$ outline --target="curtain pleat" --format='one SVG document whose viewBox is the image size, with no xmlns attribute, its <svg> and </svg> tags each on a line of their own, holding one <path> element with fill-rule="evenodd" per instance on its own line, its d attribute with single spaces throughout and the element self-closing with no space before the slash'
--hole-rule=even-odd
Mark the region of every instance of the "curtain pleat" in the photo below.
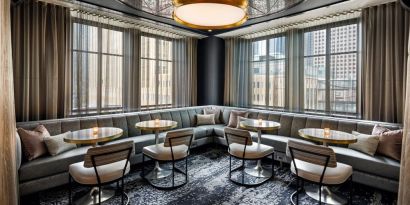
<svg viewBox="0 0 410 205">
<path fill-rule="evenodd" d="M 124 111 L 129 112 L 137 111 L 141 110 L 141 95 L 140 93 L 141 85 L 137 79 L 140 79 L 140 70 L 137 68 L 140 68 L 140 56 L 141 32 L 136 29 L 128 29 L 125 35 L 125 42 L 129 42 L 125 44 L 125 65 L 124 76 L 123 74 L 125 84 L 123 100 L 124 102 Z"/>
<path fill-rule="evenodd" d="M 229 39 L 225 39 L 225 73 L 224 96 L 224 104 L 228 106 L 233 106 L 248 107 L 249 105 L 250 81 L 250 68 L 251 46 L 251 42 L 249 39 L 239 38 L 231 38 Z"/>
<path fill-rule="evenodd" d="M 398 197 L 398 204 L 407 204 L 410 200 L 410 185 L 409 187 L 410 181 L 410 142 L 410 107 L 408 103 L 405 105 L 404 118 L 404 127 L 402 147 L 402 152 L 401 161 L 399 186 Z M 410 102 L 410 72 L 407 72 L 405 78 L 406 76 L 406 83 L 405 87 L 406 92 L 405 97 L 405 102 Z M 410 40 L 407 47 L 407 69 L 410 70 Z M 409 36 L 410 39 L 410 32 L 408 32 Z"/>
<path fill-rule="evenodd" d="M 363 35 L 363 68 L 362 83 L 363 93 L 362 98 L 363 102 L 362 107 L 364 119 L 371 120 L 401 123 L 403 120 L 404 100 L 406 76 L 406 47 L 408 40 L 408 36 L 406 35 L 409 31 L 410 15 L 401 8 L 400 4 L 396 3 L 390 3 L 364 9 L 362 17 Z"/>
<path fill-rule="evenodd" d="M 191 106 L 196 105 L 196 71 L 197 65 L 196 61 L 197 57 L 196 53 L 197 47 L 197 39 L 189 38 L 184 38 L 180 39 L 173 39 L 173 70 L 172 79 L 173 85 L 172 90 L 173 94 L 172 107 L 180 107 Z"/>
<path fill-rule="evenodd" d="M 12 34 L 13 57 L 16 111 L 16 120 L 21 121 L 38 120 L 56 118 L 60 118 L 66 116 L 65 108 L 66 104 L 65 95 L 66 76 L 70 58 L 70 51 L 67 46 L 70 39 L 69 35 L 71 30 L 65 25 L 69 25 L 70 17 L 69 9 L 54 5 L 36 1 L 28 0 L 21 4 L 12 8 Z"/>
</svg>

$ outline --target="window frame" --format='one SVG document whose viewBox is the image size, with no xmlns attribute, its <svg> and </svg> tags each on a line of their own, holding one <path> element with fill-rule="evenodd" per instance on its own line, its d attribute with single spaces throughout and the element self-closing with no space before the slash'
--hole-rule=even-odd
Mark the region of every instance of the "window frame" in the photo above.
<svg viewBox="0 0 410 205">
<path fill-rule="evenodd" d="M 88 26 L 92 26 L 97 28 L 97 37 L 98 35 L 97 44 L 97 51 L 90 51 L 79 49 L 74 49 L 74 40 L 71 41 L 71 55 L 73 56 L 74 52 L 80 53 L 91 54 L 97 54 L 97 84 L 101 85 L 102 81 L 102 55 L 110 56 L 123 57 L 123 70 L 124 68 L 125 58 L 124 49 L 124 45 L 122 55 L 118 54 L 114 54 L 102 52 L 102 29 L 112 30 L 121 32 L 122 34 L 123 46 L 125 43 L 125 32 L 124 28 L 119 27 L 101 23 L 97 23 L 89 20 L 78 18 L 73 18 L 71 24 L 72 28 L 75 24 L 79 24 Z M 113 113 L 122 112 L 124 109 L 124 101 L 121 106 L 107 107 L 102 107 L 102 86 L 97 86 L 97 106 L 83 109 L 79 107 L 75 108 L 74 107 L 73 99 L 71 99 L 71 115 L 74 116 L 86 111 L 89 114 L 96 114 L 100 111 L 104 113 Z M 71 76 L 73 76 L 74 70 L 74 59 L 75 58 L 71 57 Z M 73 97 L 74 91 L 74 83 L 72 78 L 71 80 L 71 98 Z M 75 34 L 71 31 L 71 39 L 73 39 Z"/>
<path fill-rule="evenodd" d="M 173 51 L 174 44 L 172 38 L 162 36 L 144 32 L 142 32 L 140 36 L 140 43 L 141 41 L 140 50 L 142 46 L 142 37 L 150 38 L 154 38 L 155 40 L 155 58 L 144 57 L 140 56 L 140 61 L 145 60 L 149 61 L 152 60 L 155 62 L 155 73 L 156 71 L 155 80 L 156 80 L 155 87 L 155 104 L 153 105 L 142 105 L 142 101 L 141 104 L 141 110 L 150 110 L 159 108 L 162 109 L 168 108 L 172 107 L 173 102 L 172 101 L 172 94 L 171 97 L 171 103 L 165 104 L 160 104 L 158 103 L 159 79 L 159 68 L 160 63 L 158 62 L 164 62 L 171 63 L 172 67 L 171 68 L 171 72 L 173 72 L 173 67 L 174 61 L 171 56 L 171 60 L 164 60 L 159 58 L 159 41 L 162 40 L 169 41 L 171 44 L 171 50 Z M 173 90 L 173 87 L 171 82 L 171 90 Z M 142 88 L 142 84 L 140 84 L 141 90 Z M 173 53 L 170 54 L 173 55 Z M 142 71 L 141 69 L 140 72 Z M 142 100 L 142 95 L 141 98 Z"/>
<path fill-rule="evenodd" d="M 263 63 L 264 61 L 265 67 L 265 101 L 264 105 L 258 105 L 253 103 L 253 99 L 254 91 L 253 93 L 254 86 L 252 65 L 250 68 L 251 70 L 251 82 L 252 87 L 249 101 L 250 101 L 250 106 L 254 108 L 262 108 L 274 110 L 284 110 L 286 107 L 287 86 L 286 81 L 287 81 L 288 51 L 288 37 L 285 32 L 280 32 L 282 33 L 278 33 L 266 36 L 256 38 L 252 39 L 251 44 L 251 50 L 254 42 L 262 41 L 266 41 L 266 49 L 265 51 L 266 59 L 257 61 L 253 61 L 253 51 L 250 52 L 250 66 L 254 63 Z M 269 66 L 270 62 L 274 62 L 277 61 L 284 61 L 284 91 L 283 95 L 285 99 L 284 99 L 284 106 L 282 107 L 272 105 L 271 107 L 269 104 L 269 93 L 270 85 L 269 87 L 270 81 L 269 77 L 270 72 L 270 68 Z M 270 50 L 270 39 L 280 38 L 284 37 L 285 54 L 284 58 L 270 59 L 269 48 Z M 256 83 L 255 85 L 256 89 L 257 87 Z M 272 88 L 273 90 L 273 85 Z"/>
<path fill-rule="evenodd" d="M 315 114 L 319 113 L 323 113 L 327 115 L 338 116 L 345 116 L 358 118 L 360 115 L 360 89 L 361 89 L 359 84 L 360 80 L 360 38 L 360 24 L 358 18 L 354 18 L 337 22 L 305 28 L 302 32 L 302 40 L 300 52 L 301 60 L 300 79 L 302 80 L 301 99 L 301 107 L 303 112 Z M 342 55 L 343 54 L 356 54 L 356 112 L 339 111 L 331 110 L 331 56 Z M 305 92 L 304 73 L 305 67 L 304 62 L 306 58 L 310 58 L 313 57 L 325 57 L 325 110 L 311 109 L 305 109 Z M 351 24 L 357 24 L 356 51 L 339 52 L 331 53 L 331 29 L 343 26 L 353 25 Z M 325 52 L 324 54 L 310 55 L 305 55 L 304 51 L 305 47 L 305 43 L 304 34 L 310 32 L 318 31 L 321 30 L 326 30 L 326 39 Z"/>
</svg>

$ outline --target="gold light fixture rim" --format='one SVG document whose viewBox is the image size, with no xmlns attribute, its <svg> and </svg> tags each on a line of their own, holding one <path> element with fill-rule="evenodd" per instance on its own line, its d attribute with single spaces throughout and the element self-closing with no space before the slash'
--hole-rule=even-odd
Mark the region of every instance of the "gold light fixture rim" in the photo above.
<svg viewBox="0 0 410 205">
<path fill-rule="evenodd" d="M 248 20 L 249 17 L 247 11 L 248 4 L 248 0 L 173 0 L 173 3 L 174 7 L 180 7 L 185 5 L 194 4 L 204 3 L 223 4 L 233 6 L 239 8 L 243 10 L 245 14 L 243 18 L 240 20 L 234 23 L 226 25 L 214 26 L 206 26 L 193 24 L 182 20 L 175 14 L 175 8 L 172 14 L 175 21 L 181 24 L 191 28 L 205 30 L 214 30 L 227 29 L 239 26 L 241 25 Z"/>
<path fill-rule="evenodd" d="M 212 3 L 229 5 L 243 9 L 247 9 L 248 5 L 248 0 L 173 0 L 173 3 L 174 7 L 179 7 L 185 5 L 191 4 L 206 3 Z"/>
</svg>

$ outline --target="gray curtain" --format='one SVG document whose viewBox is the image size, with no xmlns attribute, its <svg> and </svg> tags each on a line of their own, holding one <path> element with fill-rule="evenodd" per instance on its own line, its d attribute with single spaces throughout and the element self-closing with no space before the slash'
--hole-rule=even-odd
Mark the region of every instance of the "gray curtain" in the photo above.
<svg viewBox="0 0 410 205">
<path fill-rule="evenodd" d="M 405 105 L 404 118 L 404 132 L 402 148 L 401 165 L 400 172 L 398 204 L 407 204 L 410 200 L 410 161 L 410 108 L 409 104 Z M 405 102 L 410 102 L 410 72 L 407 72 L 405 89 L 406 91 Z M 407 62 L 407 69 L 410 70 L 410 43 L 409 41 L 407 48 L 408 53 Z M 408 32 L 409 37 L 410 39 L 410 32 Z"/>
<path fill-rule="evenodd" d="M 69 74 L 70 62 L 70 51 L 68 47 L 70 44 L 70 13 L 69 9 L 54 5 L 36 1 L 28 0 L 12 8 L 12 37 L 13 57 L 16 117 L 17 121 L 41 120 L 43 119 L 60 118 L 65 116 L 67 104 L 65 98 L 66 94 L 66 79 Z"/>
<path fill-rule="evenodd" d="M 197 57 L 196 53 L 197 49 L 197 39 L 186 37 L 188 38 L 175 38 L 173 41 L 173 69 L 172 80 L 173 84 L 172 91 L 173 95 L 172 106 L 175 107 L 180 107 L 193 106 L 197 104 L 196 99 L 196 90 L 197 86 L 196 83 Z"/>
<path fill-rule="evenodd" d="M 123 79 L 124 77 L 124 93 L 123 97 L 124 107 L 124 111 L 127 112 L 139 111 L 141 108 L 141 104 L 140 81 L 137 79 L 140 79 L 140 49 L 141 33 L 138 29 L 129 28 L 131 29 L 126 29 L 125 34 L 124 55 L 124 66 L 125 64 Z"/>
<path fill-rule="evenodd" d="M 406 73 L 406 64 L 408 35 L 410 22 L 410 15 L 401 8 L 400 4 L 396 3 L 390 3 L 364 9 L 362 15 L 363 37 L 363 50 L 362 98 L 362 102 L 363 119 L 372 120 L 403 123 L 404 97 L 405 93 Z"/>
<path fill-rule="evenodd" d="M 250 98 L 249 95 L 251 87 L 250 78 L 250 69 L 251 47 L 251 42 L 249 39 L 241 38 L 230 38 L 225 40 L 225 73 L 224 96 L 224 104 L 228 106 L 248 107 Z"/>
</svg>

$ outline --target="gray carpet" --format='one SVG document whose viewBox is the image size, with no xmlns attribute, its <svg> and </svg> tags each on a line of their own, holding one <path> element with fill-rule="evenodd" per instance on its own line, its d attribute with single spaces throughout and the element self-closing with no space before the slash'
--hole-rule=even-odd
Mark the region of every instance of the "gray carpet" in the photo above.
<svg viewBox="0 0 410 205">
<path fill-rule="evenodd" d="M 216 204 L 226 205 L 235 204 L 290 204 L 289 196 L 295 189 L 295 178 L 291 175 L 287 166 L 280 168 L 276 166 L 275 177 L 260 186 L 248 188 L 234 184 L 228 179 L 229 157 L 226 153 L 225 148 L 200 148 L 192 151 L 189 161 L 189 181 L 186 185 L 175 190 L 168 191 L 160 190 L 152 187 L 145 181 L 141 179 L 140 174 L 141 166 L 136 165 L 126 179 L 126 185 L 125 190 L 130 198 L 130 204 L 176 204 L 180 205 L 191 204 L 201 205 Z M 396 194 L 382 191 L 358 184 L 354 184 L 353 193 L 354 193 L 353 204 L 396 204 Z M 68 191 L 67 187 L 60 187 L 55 189 L 44 191 L 37 194 L 22 198 L 22 204 L 68 204 Z M 85 194 L 88 189 L 77 185 L 74 188 L 74 197 L 77 198 Z M 349 184 L 347 184 L 341 187 L 337 187 L 335 191 L 339 194 L 348 197 Z M 301 204 L 315 204 L 318 203 L 304 194 L 301 194 Z M 120 204 L 120 197 L 116 197 L 102 204 Z M 183 180 L 183 175 L 177 175 L 177 184 Z M 170 183 L 169 178 L 157 183 Z M 239 165 L 239 160 L 235 165 Z"/>
</svg>

